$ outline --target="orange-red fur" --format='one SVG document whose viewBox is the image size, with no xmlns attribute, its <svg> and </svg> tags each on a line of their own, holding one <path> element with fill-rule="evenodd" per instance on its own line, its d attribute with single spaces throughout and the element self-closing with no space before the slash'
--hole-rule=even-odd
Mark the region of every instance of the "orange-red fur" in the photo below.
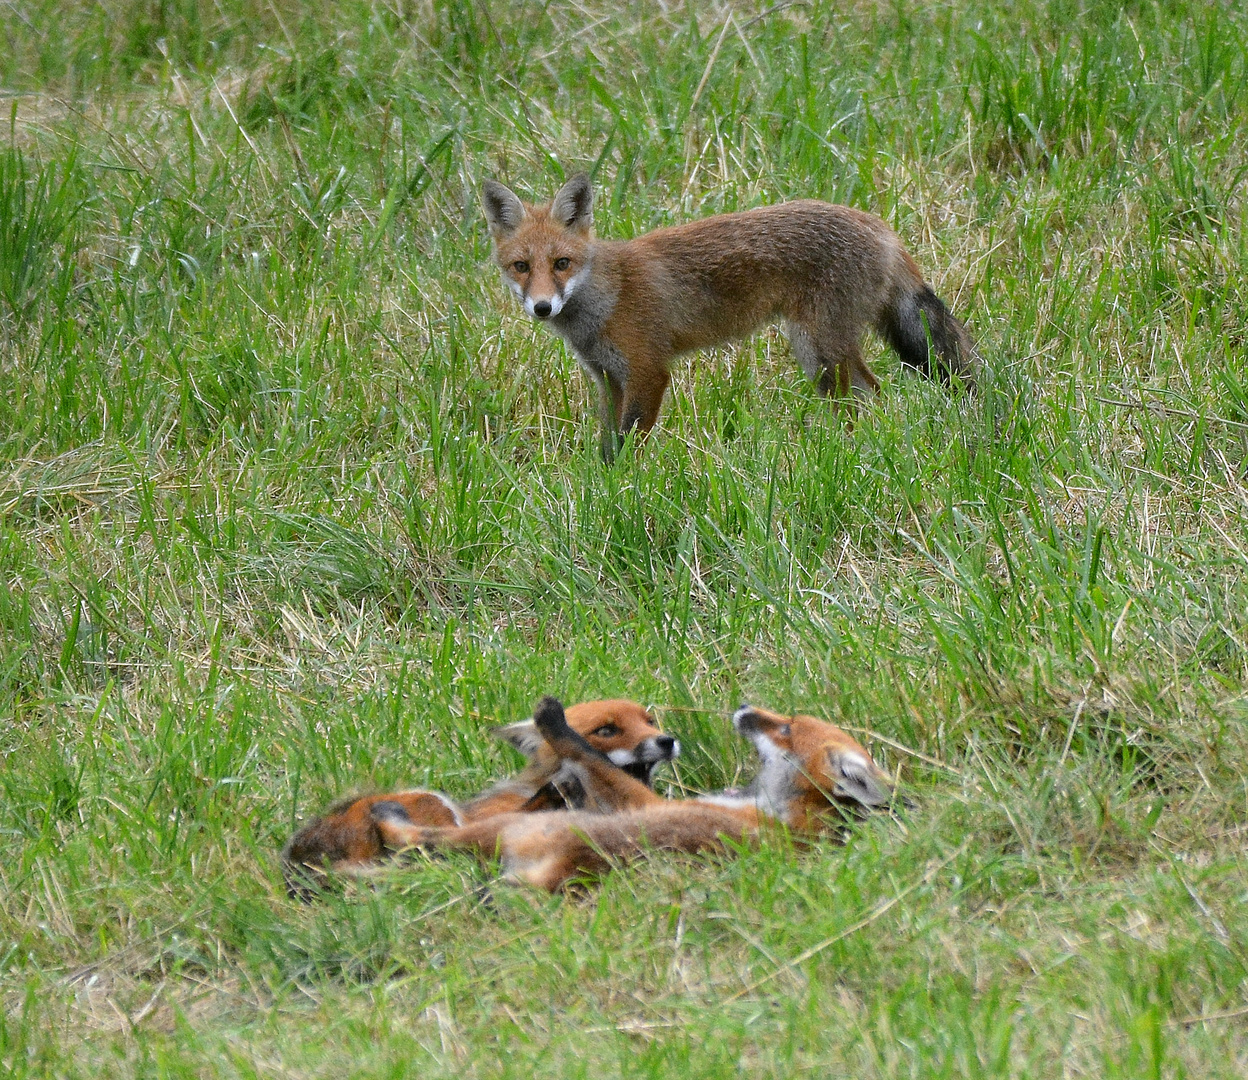
<svg viewBox="0 0 1248 1080">
<path fill-rule="evenodd" d="M 421 826 L 406 822 L 400 812 L 378 812 L 379 828 L 388 846 L 397 849 L 412 846 L 468 848 L 485 857 L 499 856 L 506 877 L 553 891 L 580 877 L 602 873 L 617 861 L 638 857 L 651 849 L 696 852 L 722 849 L 725 840 L 753 839 L 768 822 L 778 822 L 801 834 L 814 834 L 844 822 L 844 812 L 859 813 L 891 804 L 892 784 L 857 741 L 833 725 L 808 716 L 785 717 L 745 705 L 733 718 L 739 733 L 753 741 L 763 763 L 759 775 L 748 789 L 686 800 L 668 800 L 623 775 L 597 777 L 603 800 L 611 799 L 619 809 L 606 815 L 569 811 L 527 817 L 513 814 L 455 828 Z M 584 768 L 602 770 L 605 764 L 588 748 L 560 729 L 553 699 L 544 699 L 535 714 L 539 725 L 566 759 Z"/>
<path fill-rule="evenodd" d="M 570 805 L 591 810 L 599 806 L 595 785 L 561 774 L 562 758 L 536 731 L 532 720 L 496 729 L 496 733 L 529 757 L 528 765 L 517 775 L 499 782 L 460 805 L 439 793 L 420 789 L 351 797 L 338 803 L 299 830 L 283 850 L 282 859 L 291 892 L 300 893 L 321 880 L 325 869 L 354 874 L 366 873 L 386 855 L 386 847 L 373 812 L 378 805 L 397 806 L 411 823 L 428 826 L 460 826 L 500 815 L 566 808 Z M 641 706 L 625 699 L 584 702 L 567 709 L 567 722 L 596 752 L 613 757 L 620 763 L 608 765 L 611 771 L 647 790 L 653 766 L 678 755 L 679 744 L 655 725 L 653 717 Z"/>
<path fill-rule="evenodd" d="M 876 392 L 879 384 L 858 349 L 863 332 L 872 326 L 899 352 L 904 362 L 930 374 L 929 344 L 936 352 L 942 377 L 954 374 L 970 385 L 975 349 L 962 324 L 947 312 L 892 229 L 879 217 L 848 207 L 808 199 L 719 216 L 654 231 L 628 241 L 595 241 L 592 232 L 592 187 L 584 175 L 570 179 L 548 205 L 528 205 L 495 180 L 484 184 L 482 196 L 499 269 L 530 315 L 548 322 L 566 341 L 599 390 L 604 455 L 611 457 L 618 437 L 635 428 L 647 433 L 657 420 L 674 356 L 748 335 L 766 322 L 784 319 L 796 357 L 824 395 Z"/>
</svg>

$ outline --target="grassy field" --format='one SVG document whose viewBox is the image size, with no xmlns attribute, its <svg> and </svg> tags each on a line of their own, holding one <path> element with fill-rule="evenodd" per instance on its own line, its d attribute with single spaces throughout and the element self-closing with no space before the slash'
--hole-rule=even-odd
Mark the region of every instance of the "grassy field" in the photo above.
<svg viewBox="0 0 1248 1080">
<path fill-rule="evenodd" d="M 1248 17 L 1236 4 L 1066 2 L 639 3 L 418 0 L 302 5 L 286 0 L 25 0 L 0 6 L 0 1070 L 11 1077 L 493 1077 L 574 1076 L 1242 1077 L 1248 1070 L 1248 228 Z M 476 190 L 491 175 L 536 198 L 581 167 L 595 174 L 599 234 L 620 237 L 701 215 L 811 195 L 883 215 L 980 341 L 986 368 L 972 400 L 910 376 L 872 342 L 884 390 L 850 430 L 812 390 L 777 332 L 683 363 L 654 439 L 610 468 L 598 461 L 592 390 L 560 343 L 524 318 L 492 270 Z M 716 862 L 656 858 L 575 899 L 503 888 L 466 858 L 425 863 L 312 906 L 286 899 L 274 855 L 297 823 L 346 791 L 404 783 L 468 794 L 517 763 L 487 728 L 522 717 L 545 691 L 570 700 L 623 694 L 649 703 L 686 748 L 671 789 L 715 787 L 749 776 L 750 755 L 726 722 L 739 700 L 816 713 L 859 731 L 920 806 L 900 820 L 864 824 L 845 847 L 769 845 Z"/>
</svg>

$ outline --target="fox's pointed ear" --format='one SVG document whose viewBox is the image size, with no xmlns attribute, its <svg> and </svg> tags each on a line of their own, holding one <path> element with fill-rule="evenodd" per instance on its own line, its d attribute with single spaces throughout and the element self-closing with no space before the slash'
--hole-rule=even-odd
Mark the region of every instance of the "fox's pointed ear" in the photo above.
<svg viewBox="0 0 1248 1080">
<path fill-rule="evenodd" d="M 593 189 L 588 174 L 580 173 L 568 180 L 555 196 L 551 206 L 551 215 L 553 219 L 575 231 L 586 232 L 592 227 L 593 221 L 592 213 Z"/>
<path fill-rule="evenodd" d="M 518 197 L 504 185 L 491 179 L 484 182 L 481 195 L 483 208 L 491 234 L 495 237 L 506 236 L 518 228 L 525 215 L 524 206 Z"/>
<path fill-rule="evenodd" d="M 732 719 L 736 732 L 746 738 L 753 739 L 757 736 L 788 738 L 791 734 L 791 726 L 784 717 L 761 709 L 757 709 L 747 704 L 742 704 L 733 715 Z"/>
<path fill-rule="evenodd" d="M 889 805 L 892 800 L 892 788 L 886 776 L 867 758 L 857 752 L 845 750 L 830 750 L 828 756 L 834 795 L 857 803 L 867 808 L 875 808 Z"/>
<path fill-rule="evenodd" d="M 537 753 L 544 740 L 537 730 L 532 719 L 493 729 L 493 735 L 509 743 L 526 757 L 532 759 Z"/>
</svg>

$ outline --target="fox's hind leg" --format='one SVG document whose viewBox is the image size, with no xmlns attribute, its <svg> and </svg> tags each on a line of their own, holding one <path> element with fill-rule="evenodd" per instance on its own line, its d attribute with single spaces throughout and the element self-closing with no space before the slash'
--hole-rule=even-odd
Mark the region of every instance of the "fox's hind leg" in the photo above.
<svg viewBox="0 0 1248 1080">
<path fill-rule="evenodd" d="M 784 324 L 795 356 L 806 375 L 816 381 L 819 394 L 835 398 L 847 397 L 852 392 L 855 398 L 866 399 L 878 393 L 878 382 L 862 357 L 857 341 L 838 332 L 825 330 L 816 337 L 804 324 L 790 320 Z"/>
<path fill-rule="evenodd" d="M 456 827 L 415 824 L 401 806 L 393 802 L 378 802 L 371 807 L 372 817 L 382 841 L 388 850 L 397 852 L 416 847 L 428 849 L 469 849 L 488 859 L 495 854 L 503 831 L 507 825 L 526 816 L 513 813 L 497 815 L 478 822 Z"/>
<path fill-rule="evenodd" d="M 807 377 L 814 380 L 820 377 L 823 367 L 813 337 L 803 324 L 787 319 L 784 323 L 784 329 L 795 357 Z"/>
<path fill-rule="evenodd" d="M 841 347 L 831 358 L 825 360 L 818 382 L 818 390 L 824 396 L 843 398 L 852 394 L 855 402 L 868 400 L 880 392 L 878 381 L 862 357 L 857 344 Z"/>
</svg>

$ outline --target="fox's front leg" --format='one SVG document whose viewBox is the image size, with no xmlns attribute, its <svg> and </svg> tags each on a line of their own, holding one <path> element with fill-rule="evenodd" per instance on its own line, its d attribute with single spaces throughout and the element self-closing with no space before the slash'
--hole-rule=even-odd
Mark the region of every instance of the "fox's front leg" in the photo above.
<svg viewBox="0 0 1248 1080">
<path fill-rule="evenodd" d="M 648 434 L 656 422 L 666 390 L 670 382 L 670 376 L 666 369 L 658 366 L 633 372 L 625 386 L 619 420 L 619 434 L 622 439 L 635 429 L 640 437 Z"/>
<path fill-rule="evenodd" d="M 600 427 L 600 449 L 604 461 L 609 464 L 613 461 L 619 448 L 620 411 L 624 393 L 623 385 L 613 373 L 595 364 L 581 361 L 581 368 L 593 381 L 598 397 L 598 412 Z"/>
<path fill-rule="evenodd" d="M 620 446 L 620 420 L 625 391 L 622 383 L 611 372 L 604 372 L 602 378 L 598 380 L 599 400 L 599 412 L 601 435 L 600 449 L 605 462 L 609 464 L 613 462 Z"/>
</svg>

